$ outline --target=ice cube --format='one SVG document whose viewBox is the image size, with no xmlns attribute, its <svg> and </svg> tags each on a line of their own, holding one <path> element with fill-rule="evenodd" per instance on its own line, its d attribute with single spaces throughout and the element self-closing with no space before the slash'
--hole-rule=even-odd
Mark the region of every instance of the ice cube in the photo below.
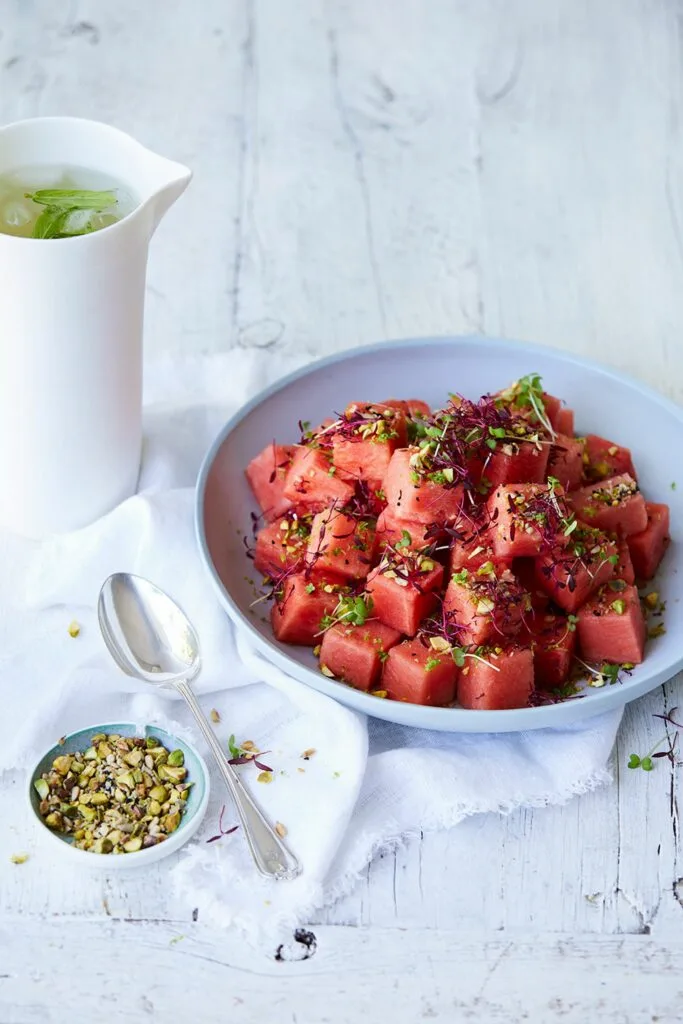
<svg viewBox="0 0 683 1024">
<path fill-rule="evenodd" d="M 62 234 L 79 234 L 88 230 L 88 227 L 93 216 L 93 211 L 86 209 L 78 209 L 70 211 L 61 227 Z"/>
<path fill-rule="evenodd" d="M 28 202 L 14 199 L 5 203 L 0 210 L 0 218 L 3 224 L 9 227 L 17 228 L 28 224 L 31 220 L 33 215 Z"/>
</svg>

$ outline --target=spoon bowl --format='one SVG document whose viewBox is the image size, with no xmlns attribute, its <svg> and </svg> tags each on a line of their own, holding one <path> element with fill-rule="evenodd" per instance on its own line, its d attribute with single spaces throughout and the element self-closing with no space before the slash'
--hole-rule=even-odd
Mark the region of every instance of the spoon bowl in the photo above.
<svg viewBox="0 0 683 1024">
<path fill-rule="evenodd" d="M 181 680 L 190 681 L 196 677 L 201 667 L 198 637 L 192 625 L 177 604 L 162 590 L 145 578 L 126 573 L 115 573 L 107 579 L 101 589 L 98 604 L 98 618 L 105 643 L 121 670 L 128 675 L 158 686 L 172 685 Z"/>
</svg>

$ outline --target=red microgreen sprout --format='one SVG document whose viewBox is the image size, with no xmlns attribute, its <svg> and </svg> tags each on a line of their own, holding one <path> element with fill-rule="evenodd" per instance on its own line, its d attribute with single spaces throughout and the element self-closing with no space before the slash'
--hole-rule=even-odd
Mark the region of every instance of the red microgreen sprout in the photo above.
<svg viewBox="0 0 683 1024">
<path fill-rule="evenodd" d="M 234 733 L 230 735 L 228 742 L 228 746 L 231 756 L 228 760 L 228 763 L 234 766 L 240 765 L 248 763 L 252 763 L 262 771 L 272 772 L 274 770 L 257 759 L 261 755 L 270 751 L 258 752 L 258 756 L 255 751 L 240 747 L 236 745 Z"/>
<path fill-rule="evenodd" d="M 218 825 L 219 831 L 217 834 L 206 840 L 207 843 L 212 843 L 222 838 L 235 832 L 239 827 L 239 825 L 235 825 L 227 829 L 223 829 L 223 817 L 225 810 L 225 806 L 223 806 L 220 812 Z"/>
</svg>

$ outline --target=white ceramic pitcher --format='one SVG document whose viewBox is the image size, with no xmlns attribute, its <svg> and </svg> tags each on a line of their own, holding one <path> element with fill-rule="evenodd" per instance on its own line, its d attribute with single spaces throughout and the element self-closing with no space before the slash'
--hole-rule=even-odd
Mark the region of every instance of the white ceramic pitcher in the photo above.
<svg viewBox="0 0 683 1024">
<path fill-rule="evenodd" d="M 39 240 L 0 234 L 0 526 L 33 538 L 74 529 L 90 523 L 136 491 L 142 444 L 142 341 L 147 256 L 150 239 L 162 216 L 188 185 L 192 174 L 187 168 L 156 155 L 120 131 L 102 123 L 67 117 L 48 117 L 17 122 L 0 129 L 0 173 L 39 165 L 81 166 L 110 176 L 131 194 L 136 204 L 132 212 L 111 227 L 72 238 Z"/>
</svg>

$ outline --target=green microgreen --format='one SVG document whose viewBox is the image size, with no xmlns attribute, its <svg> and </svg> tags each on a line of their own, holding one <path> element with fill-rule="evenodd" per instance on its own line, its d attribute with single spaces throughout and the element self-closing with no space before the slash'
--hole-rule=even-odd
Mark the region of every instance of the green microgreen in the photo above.
<svg viewBox="0 0 683 1024">
<path fill-rule="evenodd" d="M 612 685 L 620 681 L 620 673 L 623 671 L 630 674 L 634 667 L 633 663 L 625 662 L 620 664 L 607 662 L 602 662 L 598 667 L 590 665 L 577 656 L 576 661 L 586 669 L 592 675 L 588 686 L 599 688 L 607 684 Z"/>
<path fill-rule="evenodd" d="M 543 398 L 542 377 L 537 373 L 530 373 L 514 382 L 510 387 L 501 393 L 501 397 L 505 400 L 512 400 L 515 407 L 522 408 L 530 408 L 538 421 L 554 439 L 556 435 L 547 415 Z"/>
<path fill-rule="evenodd" d="M 660 719 L 677 730 L 671 738 L 669 731 L 656 743 L 646 755 L 642 757 L 634 753 L 630 755 L 627 766 L 632 769 L 641 769 L 650 772 L 654 767 L 654 759 L 667 758 L 673 766 L 676 762 L 676 753 L 679 730 L 683 729 L 683 723 L 677 721 L 673 717 L 678 708 L 674 707 L 665 714 L 654 714 L 654 718 Z M 666 749 L 660 749 L 665 743 Z"/>
<path fill-rule="evenodd" d="M 368 594 L 356 596 L 344 595 L 339 600 L 332 614 L 323 616 L 320 625 L 320 633 L 324 633 L 338 623 L 343 623 L 356 626 L 363 626 L 373 610 L 373 600 Z"/>
</svg>

